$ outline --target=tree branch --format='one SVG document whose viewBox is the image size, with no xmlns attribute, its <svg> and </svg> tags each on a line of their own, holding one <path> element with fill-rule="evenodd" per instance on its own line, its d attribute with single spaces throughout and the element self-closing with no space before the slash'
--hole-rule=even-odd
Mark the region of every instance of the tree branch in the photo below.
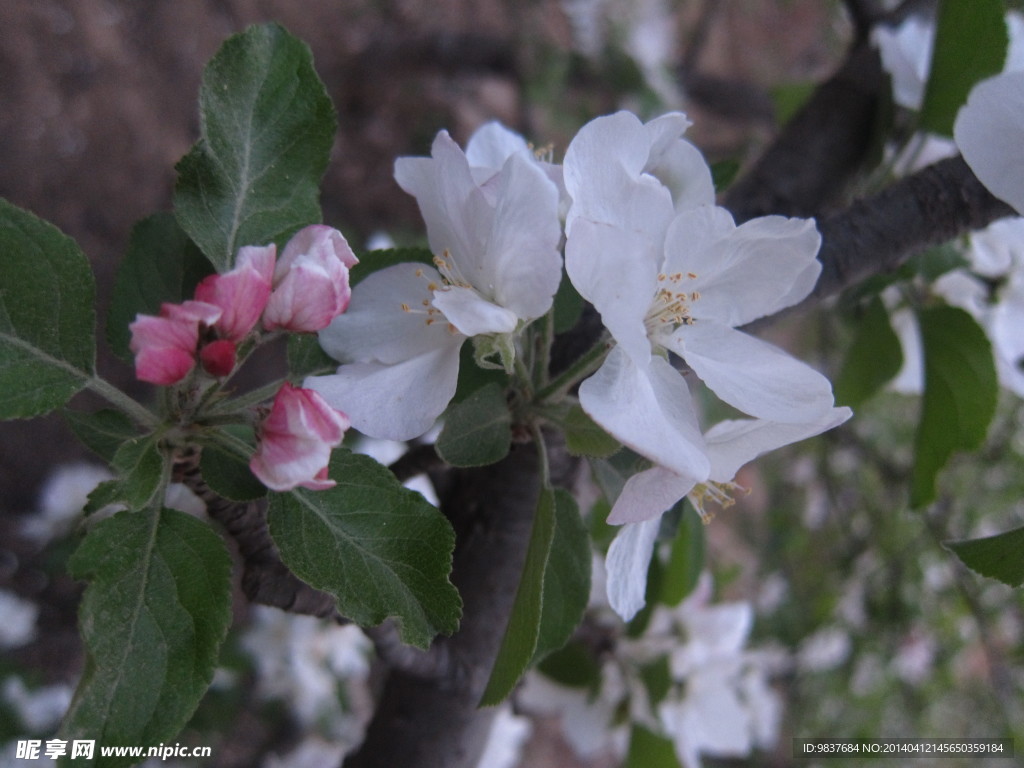
<svg viewBox="0 0 1024 768">
<path fill-rule="evenodd" d="M 840 292 L 873 275 L 893 270 L 913 255 L 929 247 L 946 242 L 966 232 L 982 228 L 998 219 L 1016 214 L 1011 207 L 991 194 L 974 175 L 960 156 L 941 161 L 895 183 L 872 197 L 856 201 L 846 209 L 819 222 L 824 244 L 818 256 L 823 265 L 822 275 L 808 301 L 817 301 Z"/>
</svg>

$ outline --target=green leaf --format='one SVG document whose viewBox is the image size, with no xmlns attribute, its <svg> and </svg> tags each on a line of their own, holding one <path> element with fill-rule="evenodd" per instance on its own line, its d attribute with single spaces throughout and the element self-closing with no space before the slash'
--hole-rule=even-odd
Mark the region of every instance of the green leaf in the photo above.
<svg viewBox="0 0 1024 768">
<path fill-rule="evenodd" d="M 333 107 L 314 69 L 309 47 L 274 23 L 252 27 L 228 39 L 205 68 L 200 94 L 200 140 L 177 165 L 179 176 L 173 200 L 179 223 L 220 273 L 230 268 L 240 246 L 279 243 L 299 228 L 320 221 L 319 184 L 328 162 L 336 124 Z"/>
<path fill-rule="evenodd" d="M 737 176 L 741 167 L 741 162 L 735 158 L 730 158 L 712 164 L 710 168 L 715 191 L 720 192 L 725 190 L 730 186 Z"/>
<path fill-rule="evenodd" d="M 480 702 L 480 706 L 496 705 L 508 696 L 534 657 L 537 648 L 543 607 L 544 578 L 556 526 L 556 494 L 552 489 L 542 489 L 535 514 L 522 575 L 504 635 L 487 685 Z"/>
<path fill-rule="evenodd" d="M 402 263 L 418 263 L 433 266 L 433 254 L 428 248 L 418 247 L 404 247 L 369 251 L 360 256 L 360 261 L 350 272 L 350 284 L 354 286 L 373 273 L 382 269 Z"/>
<path fill-rule="evenodd" d="M 117 271 L 107 322 L 106 337 L 115 354 L 129 361 L 133 358 L 129 348 L 131 334 L 128 325 L 135 320 L 137 314 L 157 315 L 163 302 L 179 303 L 193 297 L 195 286 L 212 270 L 209 263 L 180 227 L 171 213 L 158 213 L 140 221 L 133 227 L 127 251 Z"/>
<path fill-rule="evenodd" d="M 200 460 L 200 470 L 204 481 L 216 494 L 231 501 L 244 502 L 262 498 L 267 495 L 267 489 L 252 473 L 246 460 L 217 446 L 208 445 L 203 448 Z"/>
<path fill-rule="evenodd" d="M 634 725 L 631 732 L 630 744 L 624 768 L 679 768 L 679 764 L 672 742 L 665 738 L 651 732 L 642 726 Z"/>
<path fill-rule="evenodd" d="M 163 500 L 160 496 L 166 487 L 170 473 L 170 466 L 160 447 L 161 436 L 155 433 L 134 438 L 123 443 L 114 456 L 112 466 L 119 476 L 115 479 L 102 483 L 89 495 L 86 510 L 89 514 L 109 504 L 124 504 L 131 510 L 139 510 L 157 506 Z"/>
<path fill-rule="evenodd" d="M 984 332 L 967 312 L 954 307 L 937 307 L 924 310 L 919 315 L 924 361 L 924 390 L 921 419 L 915 441 L 915 464 L 912 477 L 911 506 L 917 508 L 929 503 L 936 498 L 935 478 L 955 451 L 975 451 L 984 441 L 989 423 L 994 415 L 998 392 L 996 373 L 991 346 Z"/>
<path fill-rule="evenodd" d="M 138 429 L 132 420 L 121 412 L 111 409 L 103 409 L 93 412 L 85 412 L 66 409 L 63 415 L 74 433 L 84 445 L 108 463 L 113 463 L 116 453 L 125 442 L 138 437 Z"/>
<path fill-rule="evenodd" d="M 891 326 L 888 313 L 881 300 L 877 296 L 872 298 L 864 312 L 857 318 L 855 334 L 848 348 L 844 362 L 835 383 L 835 399 L 837 404 L 853 406 L 859 405 L 877 393 L 881 387 L 898 373 L 902 363 L 902 349 L 898 338 Z"/>
<path fill-rule="evenodd" d="M 458 467 L 476 467 L 495 463 L 508 455 L 511 443 L 511 418 L 503 387 L 495 383 L 489 383 L 449 409 L 443 428 L 436 442 L 437 453 L 445 462 Z"/>
<path fill-rule="evenodd" d="M 1024 527 L 995 535 L 977 539 L 947 542 L 943 544 L 953 552 L 970 568 L 981 575 L 998 580 L 1012 587 L 1018 587 L 1024 584 Z"/>
<path fill-rule="evenodd" d="M 93 375 L 95 364 L 95 284 L 88 261 L 75 242 L 50 224 L 0 198 L 0 351 L 0 419 L 23 418 L 44 414 L 66 403 Z"/>
<path fill-rule="evenodd" d="M 568 277 L 563 266 L 561 279 L 553 301 L 554 323 L 554 333 L 563 333 L 575 327 L 579 321 L 584 307 L 584 301 Z"/>
<path fill-rule="evenodd" d="M 318 336 L 314 334 L 302 334 L 294 333 L 288 335 L 287 350 L 287 356 L 289 377 L 295 381 L 300 381 L 308 376 L 334 373 L 340 364 L 324 352 L 319 342 Z"/>
<path fill-rule="evenodd" d="M 677 606 L 696 586 L 704 563 L 705 539 L 704 526 L 699 516 L 694 510 L 688 508 L 684 500 L 678 503 L 682 507 L 677 533 L 672 545 L 671 556 L 662 576 L 658 602 L 671 607 Z"/>
<path fill-rule="evenodd" d="M 574 456 L 585 456 L 597 458 L 606 458 L 610 456 L 621 448 L 621 444 L 588 416 L 579 405 L 574 405 L 570 410 L 566 418 L 564 426 L 567 450 Z"/>
<path fill-rule="evenodd" d="M 100 746 L 153 745 L 171 741 L 188 720 L 213 678 L 221 645 L 230 621 L 230 558 L 220 538 L 206 524 L 186 514 L 166 509 L 141 513 L 122 512 L 96 525 L 68 562 L 72 577 L 91 580 L 80 605 L 79 626 L 88 652 L 87 665 L 61 730 L 60 739 L 94 739 L 96 747 L 92 761 L 75 760 L 66 764 L 111 767 L 138 762 L 130 758 L 100 757 Z"/>
<path fill-rule="evenodd" d="M 939 7 L 935 39 L 930 72 L 920 116 L 920 129 L 951 137 L 956 115 L 974 85 L 981 80 L 1002 71 L 1008 43 L 1008 36 L 1002 0 L 942 0 Z"/>
<path fill-rule="evenodd" d="M 539 659 L 564 646 L 579 625 L 587 606 L 590 593 L 591 565 L 591 551 L 589 533 L 580 516 L 577 504 L 571 494 L 561 489 L 555 489 L 555 527 L 543 579 L 542 611 L 534 660 Z"/>
<path fill-rule="evenodd" d="M 416 492 L 403 488 L 389 471 L 369 457 L 338 449 L 334 450 L 328 474 L 338 485 L 326 491 L 295 490 L 286 494 L 270 493 L 269 527 L 285 564 L 302 580 L 337 597 L 339 612 L 362 626 L 377 625 L 389 617 L 397 617 L 402 641 L 425 648 L 437 633 L 451 634 L 457 627 L 461 611 L 460 597 L 449 579 L 455 534 L 441 513 Z"/>
<path fill-rule="evenodd" d="M 596 690 L 600 683 L 601 668 L 592 651 L 581 642 L 569 642 L 564 647 L 545 656 L 537 665 L 538 671 L 559 684 L 569 687 Z"/>
</svg>

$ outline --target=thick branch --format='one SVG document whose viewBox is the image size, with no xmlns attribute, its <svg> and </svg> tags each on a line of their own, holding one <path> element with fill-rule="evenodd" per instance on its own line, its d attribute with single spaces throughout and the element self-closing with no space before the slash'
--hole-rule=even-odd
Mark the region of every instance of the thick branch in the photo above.
<svg viewBox="0 0 1024 768">
<path fill-rule="evenodd" d="M 838 199 L 852 176 L 859 170 L 870 147 L 880 91 L 885 82 L 878 54 L 870 45 L 860 44 L 853 49 L 841 69 L 817 89 L 810 99 L 789 122 L 775 141 L 756 163 L 726 194 L 724 204 L 739 222 L 764 215 L 817 216 Z"/>
<path fill-rule="evenodd" d="M 520 579 L 539 489 L 536 453 L 531 445 L 517 445 L 506 460 L 486 468 L 450 472 L 447 488 L 439 488 L 442 506 L 458 533 L 452 578 L 464 601 L 464 615 L 459 631 L 450 638 L 438 638 L 431 650 L 436 653 L 442 648 L 448 659 L 444 676 L 429 677 L 399 670 L 391 671 L 380 702 L 361 749 L 345 762 L 345 768 L 392 768 L 399 765 L 421 768 L 471 768 L 478 763 L 495 709 L 477 709 L 502 637 Z"/>
<path fill-rule="evenodd" d="M 893 270 L 913 255 L 931 246 L 940 244 L 969 231 L 982 228 L 996 220 L 1015 213 L 1010 206 L 994 197 L 977 179 L 960 156 L 941 161 L 895 183 L 872 197 L 857 201 L 844 210 L 819 222 L 824 242 L 819 257 L 823 264 L 822 274 L 809 301 L 816 301 L 835 294 L 873 275 Z"/>
</svg>

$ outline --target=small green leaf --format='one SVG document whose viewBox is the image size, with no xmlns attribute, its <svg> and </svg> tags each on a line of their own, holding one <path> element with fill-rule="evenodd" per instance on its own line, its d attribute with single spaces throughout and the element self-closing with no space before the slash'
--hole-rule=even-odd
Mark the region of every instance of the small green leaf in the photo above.
<svg viewBox="0 0 1024 768">
<path fill-rule="evenodd" d="M 252 473 L 246 460 L 217 446 L 208 445 L 203 448 L 200 460 L 200 469 L 203 479 L 213 492 L 226 499 L 238 502 L 252 501 L 266 496 L 268 490 Z"/>
<path fill-rule="evenodd" d="M 94 280 L 88 261 L 75 242 L 50 224 L 0 198 L 0 362 L 0 419 L 25 418 L 46 413 L 65 404 L 93 375 L 95 363 L 95 291 Z"/>
<path fill-rule="evenodd" d="M 190 717 L 213 678 L 220 648 L 230 621 L 230 558 L 221 540 L 208 525 L 184 513 L 159 508 L 145 513 L 122 512 L 96 525 L 68 562 L 72 577 L 90 580 L 79 609 L 79 625 L 88 653 L 86 667 L 59 735 L 63 740 L 88 739 L 97 741 L 93 760 L 77 759 L 66 764 L 111 768 L 133 764 L 137 759 L 101 756 L 101 747 L 170 743 Z"/>
<path fill-rule="evenodd" d="M 111 409 L 103 409 L 93 412 L 85 412 L 65 409 L 64 416 L 71 429 L 83 444 L 108 463 L 113 463 L 116 453 L 125 442 L 138 437 L 138 429 L 132 420 L 121 412 Z"/>
<path fill-rule="evenodd" d="M 567 451 L 574 456 L 585 456 L 597 458 L 607 458 L 621 448 L 621 444 L 588 416 L 579 405 L 574 405 L 570 410 L 564 424 Z"/>
<path fill-rule="evenodd" d="M 891 326 L 888 313 L 880 299 L 875 295 L 862 314 L 857 317 L 855 335 L 849 346 L 840 373 L 835 382 L 835 399 L 837 404 L 853 406 L 859 405 L 877 393 L 881 387 L 898 373 L 903 360 L 900 342 Z"/>
<path fill-rule="evenodd" d="M 580 516 L 577 504 L 571 494 L 561 489 L 555 489 L 555 529 L 544 574 L 541 618 L 534 658 L 539 659 L 564 646 L 582 620 L 590 595 L 591 548 L 588 531 Z"/>
<path fill-rule="evenodd" d="M 584 303 L 583 299 L 569 279 L 563 266 L 562 277 L 555 295 L 553 303 L 554 320 L 554 333 L 563 333 L 570 330 L 576 326 L 582 314 Z"/>
<path fill-rule="evenodd" d="M 445 461 L 453 466 L 464 467 L 484 466 L 499 461 L 508 454 L 511 443 L 511 418 L 503 387 L 495 383 L 490 383 L 481 388 L 461 402 L 454 405 L 449 409 L 444 426 L 436 442 L 437 453 Z"/>
<path fill-rule="evenodd" d="M 727 189 L 736 178 L 741 167 L 740 161 L 735 158 L 730 158 L 715 163 L 711 165 L 711 171 L 715 192 L 721 192 Z"/>
<path fill-rule="evenodd" d="M 118 475 L 116 479 L 102 483 L 89 495 L 86 512 L 91 513 L 109 504 L 124 504 L 131 510 L 140 510 L 159 505 L 162 500 L 159 496 L 165 488 L 169 478 L 170 468 L 160 448 L 160 437 L 157 433 L 136 437 L 123 443 L 114 456 L 112 463 L 113 468 Z"/>
<path fill-rule="evenodd" d="M 939 7 L 930 73 L 920 116 L 920 129 L 951 137 L 955 118 L 973 86 L 980 80 L 1003 71 L 1008 41 L 1002 0 L 942 0 Z"/>
<path fill-rule="evenodd" d="M 545 572 L 556 526 L 556 496 L 552 489 L 542 489 L 535 514 L 523 572 L 506 629 L 487 685 L 480 702 L 480 706 L 496 705 L 508 696 L 534 657 L 537 647 L 541 622 Z"/>
<path fill-rule="evenodd" d="M 671 556 L 663 574 L 659 592 L 659 602 L 670 607 L 676 606 L 695 588 L 704 565 L 704 549 L 705 539 L 704 526 L 695 510 L 688 509 L 685 501 L 680 501 L 682 508 L 677 533 L 672 545 Z"/>
<path fill-rule="evenodd" d="M 308 376 L 334 373 L 340 364 L 324 352 L 319 342 L 318 336 L 314 334 L 303 334 L 293 333 L 288 336 L 287 349 L 287 354 L 289 377 L 298 382 Z"/>
<path fill-rule="evenodd" d="M 665 738 L 651 732 L 642 726 L 634 725 L 631 732 L 629 749 L 624 768 L 681 768 L 679 763 L 672 742 Z"/>
<path fill-rule="evenodd" d="M 354 286 L 373 273 L 382 269 L 402 263 L 418 263 L 433 266 L 433 254 L 428 248 L 416 247 L 404 247 L 400 248 L 385 249 L 366 252 L 359 257 L 360 261 L 350 272 L 350 284 Z"/>
<path fill-rule="evenodd" d="M 333 107 L 314 68 L 309 47 L 276 24 L 256 25 L 228 39 L 206 67 L 200 92 L 200 140 L 177 165 L 179 176 L 174 197 L 175 211 L 180 224 L 220 273 L 230 268 L 239 246 L 281 243 L 300 227 L 320 221 L 319 183 L 326 168 L 336 126 Z"/>
<path fill-rule="evenodd" d="M 440 512 L 416 492 L 403 488 L 389 471 L 369 457 L 338 449 L 334 450 L 328 474 L 338 485 L 326 491 L 297 490 L 270 494 L 269 527 L 285 564 L 302 580 L 337 597 L 339 612 L 362 626 L 377 625 L 389 617 L 397 617 L 402 641 L 424 648 L 437 633 L 450 634 L 457 628 L 461 610 L 460 596 L 449 580 L 455 534 Z"/>
<path fill-rule="evenodd" d="M 950 307 L 937 307 L 924 310 L 919 315 L 924 361 L 924 390 L 921 419 L 915 441 L 915 464 L 912 477 L 911 506 L 917 508 L 929 503 L 936 498 L 935 478 L 955 451 L 973 451 L 982 444 L 995 411 L 998 387 L 991 345 L 984 332 L 970 315 L 961 309 Z"/>
<path fill-rule="evenodd" d="M 983 576 L 996 579 L 1012 587 L 1018 587 L 1024 584 L 1024 526 L 995 535 L 977 539 L 947 542 L 943 544 L 953 552 L 970 568 Z"/>
<path fill-rule="evenodd" d="M 193 297 L 195 287 L 211 270 L 210 264 L 169 213 L 157 213 L 138 222 L 133 228 L 126 254 L 117 271 L 107 322 L 106 337 L 114 353 L 125 360 L 131 360 L 129 324 L 135 320 L 137 314 L 157 315 L 163 302 L 179 303 Z"/>
<path fill-rule="evenodd" d="M 538 671 L 557 683 L 570 687 L 595 690 L 600 683 L 601 668 L 590 649 L 580 642 L 569 642 L 564 647 L 545 656 L 537 665 Z"/>
</svg>

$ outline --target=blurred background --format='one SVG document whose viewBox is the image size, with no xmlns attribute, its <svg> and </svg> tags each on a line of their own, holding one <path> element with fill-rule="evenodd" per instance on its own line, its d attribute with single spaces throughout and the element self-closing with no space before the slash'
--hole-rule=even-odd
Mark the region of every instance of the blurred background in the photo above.
<svg viewBox="0 0 1024 768">
<path fill-rule="evenodd" d="M 765 147 L 797 104 L 841 63 L 853 32 L 842 3 L 825 0 L 303 0 L 206 0 L 186 3 L 169 0 L 4 0 L 0 16 L 0 196 L 50 221 L 77 240 L 94 265 L 102 307 L 133 222 L 156 210 L 169 210 L 177 162 L 199 134 L 196 100 L 202 68 L 226 36 L 257 22 L 278 21 L 309 44 L 340 121 L 323 191 L 324 218 L 358 247 L 377 233 L 412 239 L 421 232 L 416 206 L 391 179 L 395 156 L 427 153 L 434 134 L 444 127 L 461 143 L 486 120 L 498 119 L 560 158 L 571 136 L 588 119 L 624 107 L 647 116 L 681 107 L 695 123 L 686 136 L 722 167 L 744 167 Z M 1024 613 L 1019 593 L 966 572 L 940 545 L 951 529 L 964 536 L 1005 529 L 1024 516 L 1024 442 L 1017 399 L 1005 398 L 984 456 L 954 465 L 943 501 L 927 516 L 906 511 L 905 493 L 917 400 L 891 391 L 872 400 L 848 429 L 764 459 L 740 479 L 753 493 L 707 527 L 708 602 L 746 605 L 754 621 L 740 641 L 770 691 L 759 701 L 773 713 L 773 736 L 753 758 L 705 759 L 708 765 L 789 765 L 791 736 L 1023 736 L 1021 654 Z M 83 494 L 102 477 L 57 417 L 0 426 L 0 745 L 27 734 L 50 738 L 83 665 L 74 616 L 81 589 L 64 571 Z M 373 684 L 368 645 L 359 632 L 239 603 L 220 674 L 181 741 L 213 746 L 209 767 L 335 765 L 361 731 Z M 568 689 L 525 696 L 517 714 L 505 713 L 487 766 L 611 766 L 619 764 L 614 740 L 587 736 L 567 710 L 605 694 Z M 850 334 L 842 318 L 824 313 L 774 330 L 832 373 Z M 124 363 L 104 354 L 100 371 L 132 391 L 132 372 Z M 3 747 L 0 766 L 17 764 Z"/>
</svg>

